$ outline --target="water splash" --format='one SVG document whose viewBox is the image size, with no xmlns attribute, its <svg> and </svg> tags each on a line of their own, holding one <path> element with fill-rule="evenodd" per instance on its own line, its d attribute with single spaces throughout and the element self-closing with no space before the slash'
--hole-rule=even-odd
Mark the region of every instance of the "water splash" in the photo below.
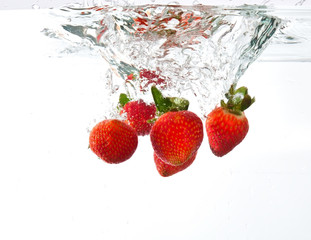
<svg viewBox="0 0 311 240">
<path fill-rule="evenodd" d="M 249 66 L 264 50 L 281 23 L 279 18 L 267 15 L 265 7 L 255 7 L 245 6 L 237 8 L 226 8 L 198 5 L 194 6 L 166 5 L 145 5 L 132 7 L 118 6 L 109 6 L 85 8 L 73 8 L 69 7 L 61 9 L 57 16 L 62 18 L 61 28 L 56 35 L 74 44 L 87 45 L 97 50 L 109 64 L 115 75 L 113 79 L 113 86 L 120 86 L 110 94 L 119 94 L 126 91 L 133 98 L 150 98 L 150 85 L 157 82 L 150 79 L 150 73 L 162 80 L 162 88 L 165 94 L 173 96 L 182 96 L 191 99 L 191 106 L 204 116 L 217 104 L 232 83 L 237 82 Z M 55 34 L 46 34 L 56 38 Z M 141 73 L 148 71 L 148 76 Z"/>
</svg>

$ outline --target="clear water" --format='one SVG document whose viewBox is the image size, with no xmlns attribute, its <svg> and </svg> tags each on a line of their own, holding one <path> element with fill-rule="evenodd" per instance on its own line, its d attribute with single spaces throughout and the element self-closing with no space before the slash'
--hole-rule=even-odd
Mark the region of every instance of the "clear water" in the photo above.
<svg viewBox="0 0 311 240">
<path fill-rule="evenodd" d="M 100 48 L 88 40 L 71 34 L 58 26 L 64 24 L 63 14 L 44 10 L 30 11 L 0 11 L 1 29 L 1 92 L 0 96 L 2 116 L 0 122 L 2 148 L 0 152 L 0 209 L 1 239 L 141 239 L 310 239 L 311 210 L 309 204 L 311 199 L 310 126 L 309 99 L 310 79 L 310 11 L 289 9 L 275 11 L 269 10 L 269 14 L 281 20 L 281 24 L 265 49 L 240 77 L 231 76 L 230 80 L 249 87 L 250 94 L 256 96 L 256 102 L 246 113 L 250 123 L 250 130 L 246 138 L 233 152 L 222 158 L 215 157 L 210 151 L 206 137 L 194 163 L 190 168 L 169 178 L 161 178 L 155 168 L 152 157 L 152 149 L 148 137 L 140 137 L 138 149 L 131 160 L 119 165 L 109 165 L 97 159 L 88 148 L 88 131 L 98 121 L 108 116 L 119 91 L 127 87 L 117 83 L 121 78 L 113 76 Z M 72 12 L 67 12 L 72 22 L 79 21 Z M 193 108 L 198 98 L 189 94 Z M 81 18 L 88 25 L 92 19 Z"/>
</svg>

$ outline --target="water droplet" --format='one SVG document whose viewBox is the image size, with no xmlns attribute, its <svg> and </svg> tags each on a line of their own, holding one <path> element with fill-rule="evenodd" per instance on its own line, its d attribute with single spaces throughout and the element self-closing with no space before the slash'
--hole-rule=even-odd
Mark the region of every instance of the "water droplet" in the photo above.
<svg viewBox="0 0 311 240">
<path fill-rule="evenodd" d="M 33 9 L 37 10 L 41 8 L 40 7 L 38 4 L 33 4 L 32 6 L 32 10 Z"/>
<path fill-rule="evenodd" d="M 119 90 L 119 85 L 114 85 L 112 89 L 112 90 L 113 95 L 115 93 Z"/>
</svg>

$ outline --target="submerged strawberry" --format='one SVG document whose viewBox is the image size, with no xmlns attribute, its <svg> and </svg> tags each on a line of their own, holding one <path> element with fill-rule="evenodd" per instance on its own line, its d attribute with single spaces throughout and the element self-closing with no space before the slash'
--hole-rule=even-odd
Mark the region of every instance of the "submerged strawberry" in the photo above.
<svg viewBox="0 0 311 240">
<path fill-rule="evenodd" d="M 244 112 L 255 100 L 248 95 L 248 91 L 246 87 L 242 87 L 236 90 L 233 84 L 229 91 L 226 95 L 228 102 L 221 101 L 221 106 L 216 108 L 207 116 L 206 123 L 206 128 L 207 134 L 209 141 L 210 147 L 212 151 L 216 156 L 220 157 L 225 155 L 228 153 L 239 144 L 240 144 L 247 134 L 249 129 L 249 124 Z"/>
<path fill-rule="evenodd" d="M 150 132 L 151 142 L 155 153 L 165 162 L 172 165 L 181 165 L 188 161 L 191 156 L 198 150 L 202 142 L 203 138 L 203 125 L 201 119 L 197 115 L 192 112 L 184 110 L 186 111 L 168 112 L 159 117 L 156 121 Z"/>
<path fill-rule="evenodd" d="M 153 122 L 149 120 L 151 120 L 155 118 L 156 111 L 156 107 L 155 104 L 147 104 L 142 100 L 139 100 L 135 101 L 130 101 L 125 104 L 121 111 L 121 114 L 126 116 L 126 123 L 127 123 L 134 128 L 139 136 L 149 135 Z"/>
<path fill-rule="evenodd" d="M 151 129 L 150 136 L 151 141 L 155 154 L 165 162 L 165 163 L 177 166 L 183 164 L 188 161 L 193 154 L 199 149 L 203 139 L 203 124 L 200 118 L 194 113 L 187 110 L 190 102 L 185 99 L 173 97 L 164 97 L 160 91 L 154 86 L 153 86 L 151 90 L 158 112 L 161 116 L 156 121 Z"/>
<path fill-rule="evenodd" d="M 138 139 L 136 131 L 132 127 L 125 123 L 119 120 L 112 119 L 110 120 L 105 120 L 97 124 L 92 130 L 89 137 L 89 144 L 90 148 L 97 156 L 103 160 L 108 163 L 120 163 L 125 161 L 129 159 L 134 153 L 137 147 L 138 143 Z"/>
<path fill-rule="evenodd" d="M 171 176 L 186 169 L 187 168 L 193 163 L 196 157 L 197 153 L 196 151 L 189 159 L 189 160 L 182 164 L 183 165 L 175 166 L 171 165 L 167 163 L 162 160 L 154 153 L 154 159 L 156 166 L 157 170 L 161 176 L 166 177 Z"/>
<path fill-rule="evenodd" d="M 159 87 L 165 87 L 167 83 L 166 79 L 165 78 L 160 76 L 156 71 L 152 71 L 145 69 L 144 69 L 140 71 L 141 87 L 140 85 L 141 89 L 142 90 L 147 88 L 151 85 L 155 84 Z"/>
<path fill-rule="evenodd" d="M 127 82 L 130 82 L 139 80 L 139 89 L 141 92 L 145 92 L 149 91 L 149 87 L 152 85 L 155 85 L 160 88 L 163 89 L 167 87 L 169 83 L 168 79 L 166 77 L 162 76 L 156 71 L 154 71 L 146 69 L 143 69 L 138 72 L 140 73 L 132 73 L 127 76 Z"/>
</svg>

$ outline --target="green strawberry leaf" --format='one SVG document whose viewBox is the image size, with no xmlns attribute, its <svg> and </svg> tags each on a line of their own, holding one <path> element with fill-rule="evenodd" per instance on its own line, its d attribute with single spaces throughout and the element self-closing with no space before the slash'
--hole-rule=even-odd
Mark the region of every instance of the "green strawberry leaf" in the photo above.
<svg viewBox="0 0 311 240">
<path fill-rule="evenodd" d="M 171 104 L 171 111 L 177 111 L 188 110 L 189 105 L 189 101 L 187 99 L 175 97 L 169 97 L 171 98 L 167 98 L 170 100 Z"/>
<path fill-rule="evenodd" d="M 248 89 L 244 86 L 237 89 L 234 88 L 236 88 L 236 84 L 232 84 L 229 90 L 225 95 L 225 96 L 228 100 L 226 104 L 223 99 L 222 101 L 221 99 L 221 106 L 226 109 L 228 110 L 232 113 L 237 115 L 241 115 L 243 111 L 250 107 L 255 101 L 255 98 L 251 98 L 249 94 L 248 93 Z"/>
<path fill-rule="evenodd" d="M 132 100 L 126 95 L 127 94 L 121 93 L 119 97 L 119 106 L 123 108 L 125 105 L 127 103 Z"/>
<path fill-rule="evenodd" d="M 244 87 L 241 87 L 236 90 L 235 89 L 235 94 L 239 94 L 238 93 L 244 96 L 244 95 L 248 94 L 248 89 L 247 88 L 243 86 Z"/>
<path fill-rule="evenodd" d="M 173 97 L 164 97 L 160 91 L 154 86 L 152 86 L 151 89 L 152 94 L 157 110 L 158 111 L 160 115 L 170 111 L 177 111 L 188 110 L 189 105 L 189 101 L 183 98 Z"/>
<path fill-rule="evenodd" d="M 221 100 L 221 107 L 223 108 L 227 108 L 227 106 L 224 100 Z"/>
<path fill-rule="evenodd" d="M 158 118 L 153 118 L 146 121 L 148 123 L 155 123 L 157 119 Z"/>
<path fill-rule="evenodd" d="M 243 99 L 240 105 L 240 110 L 243 111 L 250 107 L 255 101 L 255 98 L 251 98 L 250 95 L 246 94 Z"/>
<path fill-rule="evenodd" d="M 164 98 L 161 92 L 154 86 L 152 86 L 151 89 L 152 94 L 156 107 L 159 112 L 163 113 L 171 106 L 171 102 L 166 98 Z"/>
</svg>

